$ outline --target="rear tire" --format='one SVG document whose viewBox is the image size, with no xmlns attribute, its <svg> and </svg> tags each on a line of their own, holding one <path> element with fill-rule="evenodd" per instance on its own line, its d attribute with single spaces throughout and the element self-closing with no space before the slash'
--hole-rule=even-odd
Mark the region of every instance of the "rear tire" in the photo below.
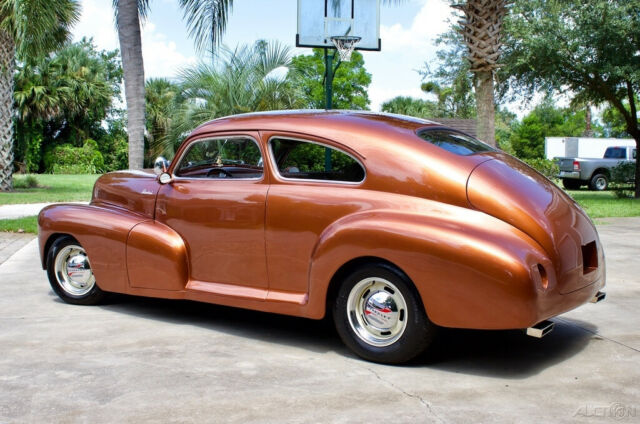
<svg viewBox="0 0 640 424">
<path fill-rule="evenodd" d="M 605 174 L 599 173 L 600 174 L 596 174 L 591 178 L 589 186 L 590 186 L 591 190 L 598 191 L 603 191 L 607 189 L 608 185 L 608 178 Z"/>
<path fill-rule="evenodd" d="M 406 362 L 421 354 L 431 343 L 437 328 L 427 317 L 416 289 L 408 278 L 401 272 L 392 266 L 382 263 L 374 263 L 358 268 L 346 278 L 339 289 L 333 308 L 333 315 L 336 329 L 344 343 L 355 353 L 365 359 L 376 362 L 391 364 Z"/>
<path fill-rule="evenodd" d="M 563 179 L 562 181 L 564 188 L 565 188 L 569 190 L 579 190 L 582 184 L 580 180 L 572 179 Z"/>
<path fill-rule="evenodd" d="M 61 299 L 70 304 L 91 305 L 101 303 L 107 295 L 98 286 L 90 266 L 89 259 L 84 249 L 76 240 L 69 236 L 64 236 L 57 239 L 51 246 L 47 254 L 47 273 L 52 289 Z"/>
</svg>

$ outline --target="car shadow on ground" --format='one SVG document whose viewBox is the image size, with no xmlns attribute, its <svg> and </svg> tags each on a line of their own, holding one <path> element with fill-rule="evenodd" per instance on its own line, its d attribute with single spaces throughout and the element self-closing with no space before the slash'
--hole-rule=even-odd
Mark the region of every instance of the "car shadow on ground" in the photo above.
<svg viewBox="0 0 640 424">
<path fill-rule="evenodd" d="M 439 329 L 438 335 L 427 353 L 403 367 L 436 369 L 449 372 L 512 379 L 524 379 L 579 354 L 596 335 L 597 328 L 589 323 L 575 322 L 563 318 L 556 321 L 555 329 L 542 339 L 527 337 L 522 330 L 505 330 L 499 331 L 481 330 Z M 318 353 L 333 351 L 343 356 L 353 358 L 358 358 L 342 344 L 329 317 L 319 321 L 189 301 L 180 301 L 117 295 L 107 304 L 101 307 L 107 310 L 147 319 L 159 320 L 182 325 L 193 325 L 240 337 L 302 348 Z"/>
</svg>

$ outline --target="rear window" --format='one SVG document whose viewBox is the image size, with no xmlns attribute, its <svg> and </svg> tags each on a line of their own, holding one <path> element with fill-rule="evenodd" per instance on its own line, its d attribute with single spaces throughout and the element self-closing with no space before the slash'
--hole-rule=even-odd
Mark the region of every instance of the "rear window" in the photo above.
<svg viewBox="0 0 640 424">
<path fill-rule="evenodd" d="M 484 152 L 495 151 L 494 148 L 474 138 L 458 132 L 450 130 L 434 130 L 426 129 L 418 132 L 418 136 L 427 141 L 452 153 L 465 156 Z"/>
<path fill-rule="evenodd" d="M 604 158 L 611 159 L 626 159 L 626 148 L 618 147 L 610 147 L 605 150 Z"/>
</svg>

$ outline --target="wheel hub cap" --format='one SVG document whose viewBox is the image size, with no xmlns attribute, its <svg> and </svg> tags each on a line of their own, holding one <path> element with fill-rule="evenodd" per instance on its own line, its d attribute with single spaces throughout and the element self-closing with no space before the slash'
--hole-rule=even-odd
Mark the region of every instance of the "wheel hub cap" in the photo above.
<svg viewBox="0 0 640 424">
<path fill-rule="evenodd" d="M 70 257 L 67 261 L 67 276 L 69 277 L 70 283 L 78 287 L 82 287 L 86 286 L 90 279 L 92 274 L 88 261 L 87 257 L 83 254 L 77 254 Z"/>
<path fill-rule="evenodd" d="M 394 327 L 398 320 L 398 309 L 396 304 L 391 295 L 384 291 L 377 291 L 369 296 L 365 301 L 364 318 L 368 325 L 374 326 L 381 331 L 387 331 Z"/>
</svg>

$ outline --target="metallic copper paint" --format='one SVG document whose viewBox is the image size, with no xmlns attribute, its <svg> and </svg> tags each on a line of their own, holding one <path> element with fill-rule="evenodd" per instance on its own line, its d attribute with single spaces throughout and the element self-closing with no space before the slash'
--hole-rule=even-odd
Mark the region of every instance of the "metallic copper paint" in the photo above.
<svg viewBox="0 0 640 424">
<path fill-rule="evenodd" d="M 260 144 L 264 159 L 264 178 L 257 180 L 202 180 L 179 178 L 162 187 L 152 174 L 122 172 L 107 174 L 97 181 L 91 206 L 63 205 L 46 208 L 39 217 L 41 255 L 51 234 L 72 234 L 87 250 L 99 285 L 103 290 L 158 297 L 182 298 L 319 319 L 326 314 L 326 299 L 332 278 L 345 263 L 363 257 L 376 257 L 395 264 L 414 282 L 431 320 L 442 326 L 473 328 L 524 328 L 585 303 L 605 284 L 604 254 L 593 224 L 575 203 L 556 186 L 514 158 L 498 152 L 460 157 L 421 140 L 414 132 L 430 125 L 422 121 L 369 113 L 308 111 L 252 114 L 219 119 L 198 127 L 175 154 L 178 159 L 191 141 L 214 136 L 250 136 Z M 291 137 L 336 147 L 357 158 L 366 168 L 366 179 L 358 184 L 292 181 L 279 178 L 269 157 L 268 141 L 273 137 Z M 584 274 L 580 246 L 596 242 L 598 267 Z M 543 265 L 548 282 L 546 289 L 542 284 L 538 264 Z"/>
</svg>

